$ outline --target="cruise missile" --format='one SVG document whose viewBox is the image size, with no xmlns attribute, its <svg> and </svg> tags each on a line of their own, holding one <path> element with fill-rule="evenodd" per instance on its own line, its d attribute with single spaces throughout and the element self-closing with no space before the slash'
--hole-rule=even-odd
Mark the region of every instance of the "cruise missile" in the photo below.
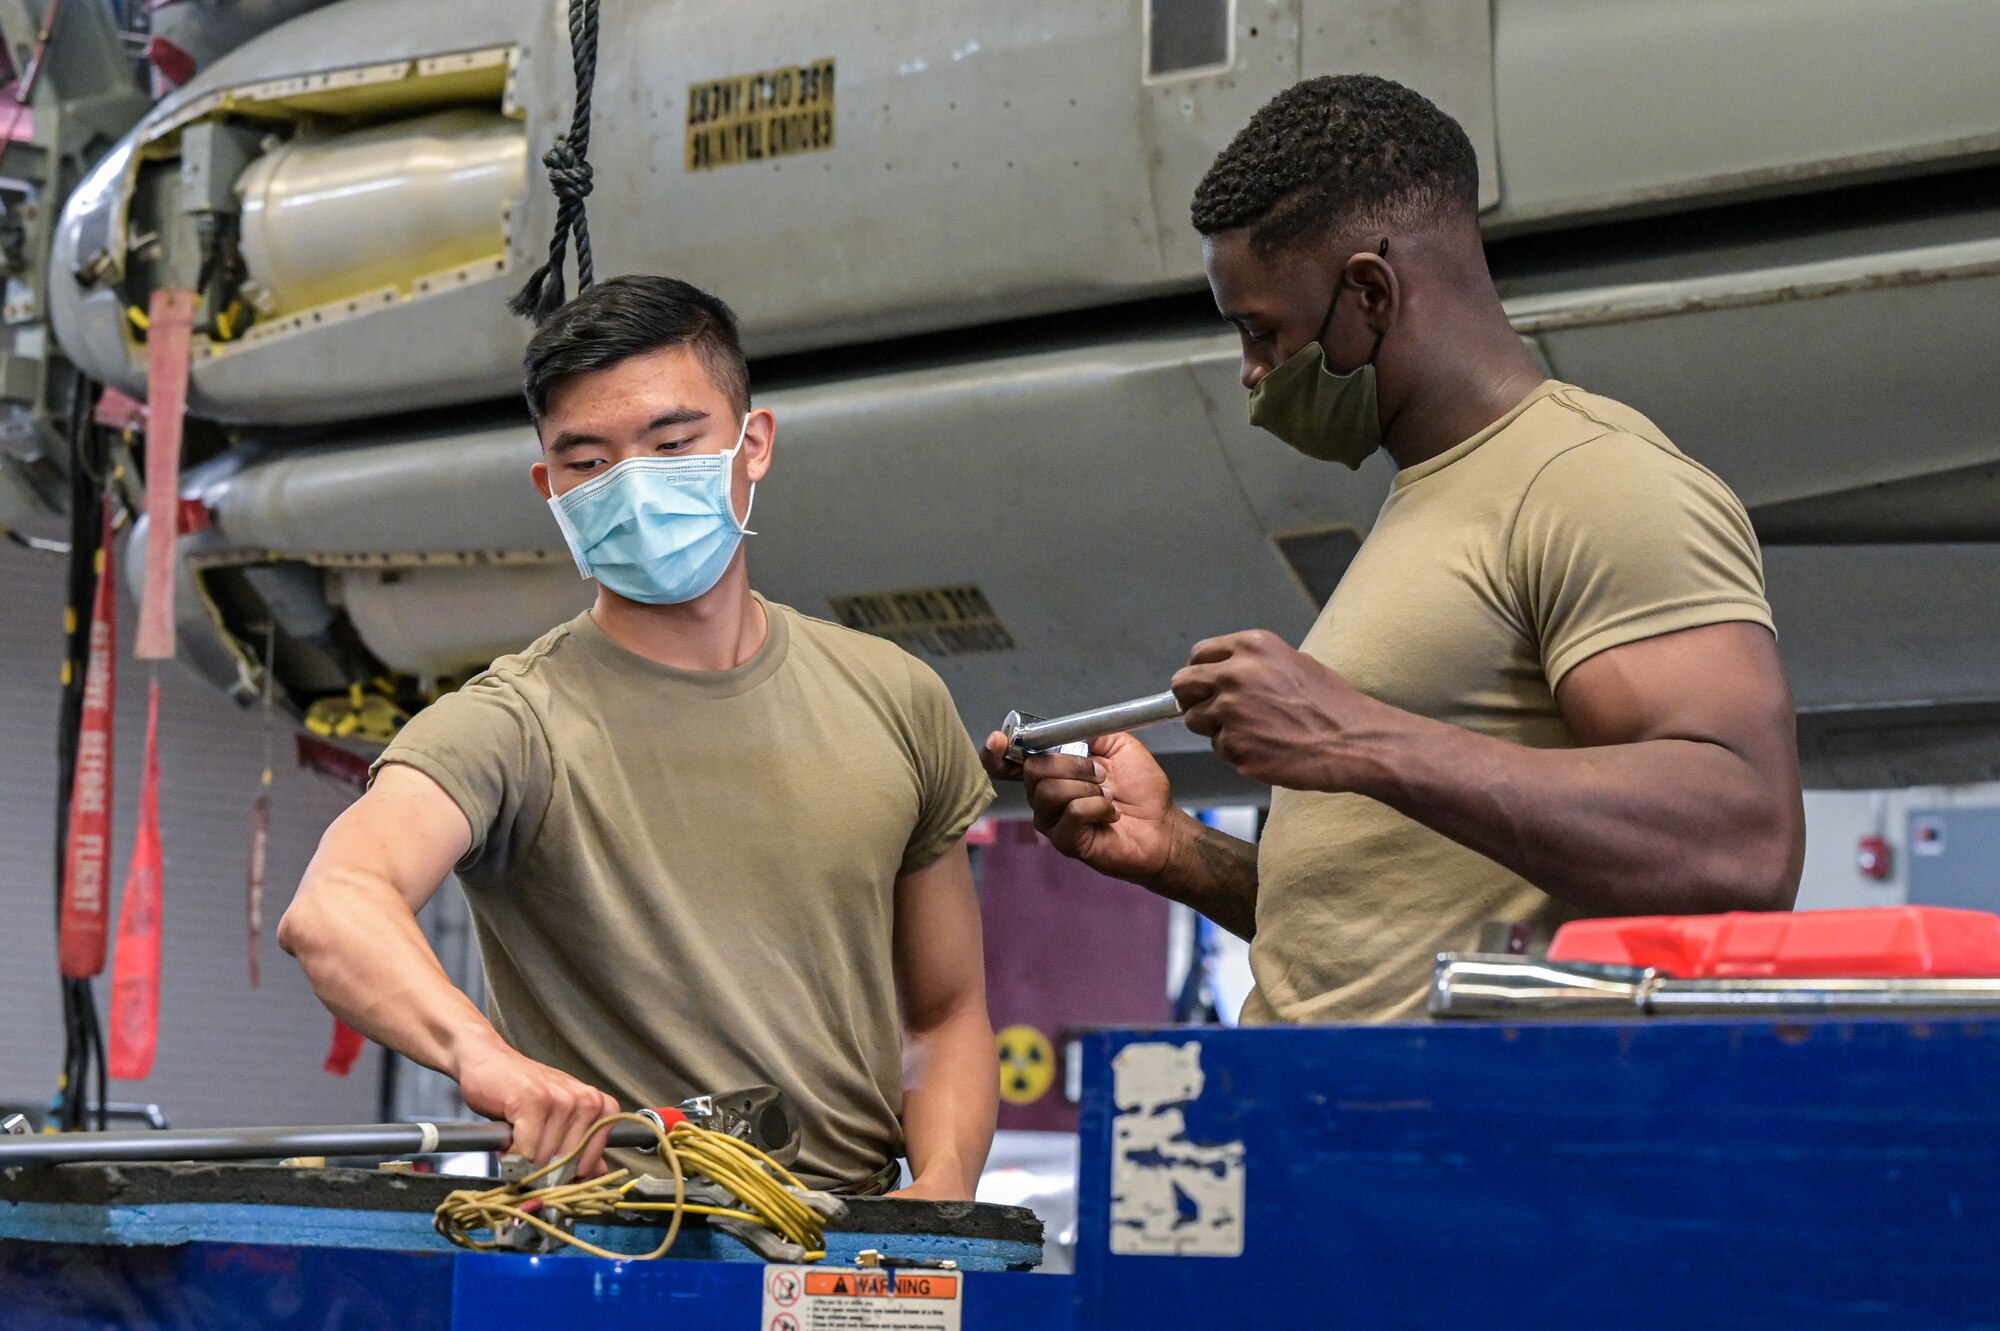
<svg viewBox="0 0 2000 1331">
<path fill-rule="evenodd" d="M 752 576 L 773 597 L 899 641 L 938 665 L 978 735 L 1015 707 L 1049 715 L 1155 691 L 1198 638 L 1255 625 L 1299 638 L 1357 547 L 1392 478 L 1380 459 L 1357 476 L 1306 461 L 1248 428 L 1233 339 L 1213 317 L 1186 206 L 1201 172 L 1257 107 L 1300 76 L 1361 69 L 1409 82 L 1464 122 L 1480 159 L 1489 256 L 1516 327 L 1552 374 L 1634 403 L 1737 489 L 1757 519 L 1817 779 L 1871 785 L 1884 773 L 1852 756 L 1868 726 L 1894 730 L 1934 707 L 2000 711 L 1989 670 L 2000 502 L 1953 480 L 2000 460 L 1986 350 L 2000 331 L 2000 211 L 1971 190 L 2000 149 L 2000 90 L 1980 54 L 2000 42 L 2000 12 L 1985 3 L 1587 6 L 1544 0 L 1190 0 L 774 4 L 601 6 L 587 206 L 597 273 L 668 271 L 719 293 L 741 313 L 757 395 L 780 419 L 777 471 L 760 493 Z M 224 56 L 149 111 L 69 195 L 48 256 L 48 306 L 63 353 L 93 379 L 143 395 L 146 303 L 163 286 L 199 291 L 189 412 L 206 424 L 185 482 L 211 521 L 179 542 L 183 649 L 198 671 L 248 696 L 275 625 L 281 683 L 295 706 L 379 679 L 412 706 L 584 605 L 588 597 L 526 475 L 537 446 L 518 403 L 518 359 L 530 329 L 506 304 L 547 251 L 555 205 L 543 162 L 577 97 L 563 5 L 525 0 L 343 0 L 281 24 Z M 1190 797 L 1232 788 L 1194 736 L 1159 736 Z M 1902 514 L 1857 541 L 1852 497 L 1885 492 L 1871 512 Z M 1928 606 L 1902 593 L 1904 578 L 1943 562 Z M 1965 759 L 1938 751 L 1907 770 L 1956 772 Z M 1898 650 L 1856 652 L 1857 621 Z M 1822 52 L 1854 53 L 1830 80 Z"/>
</svg>

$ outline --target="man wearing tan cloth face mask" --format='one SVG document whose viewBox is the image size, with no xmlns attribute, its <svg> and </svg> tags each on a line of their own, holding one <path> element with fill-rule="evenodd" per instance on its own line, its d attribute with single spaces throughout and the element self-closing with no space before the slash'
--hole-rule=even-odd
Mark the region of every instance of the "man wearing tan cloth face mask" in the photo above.
<svg viewBox="0 0 2000 1331">
<path fill-rule="evenodd" d="M 997 734 L 987 742 L 989 771 L 1024 776 L 1038 827 L 1066 854 L 1191 906 L 1250 941 L 1255 980 L 1245 1021 L 1391 1020 L 1420 1015 L 1436 953 L 1472 948 L 1487 921 L 1526 925 L 1539 941 L 1569 916 L 1790 908 L 1803 862 L 1803 822 L 1792 701 L 1777 650 L 1753 530 L 1736 496 L 1630 407 L 1543 377 L 1508 324 L 1485 263 L 1477 219 L 1477 162 L 1463 129 L 1419 94 L 1380 78 L 1344 75 L 1301 82 L 1263 107 L 1212 166 L 1193 203 L 1219 310 L 1240 331 L 1252 422 L 1310 456 L 1355 467 L 1380 447 L 1399 473 L 1375 526 L 1300 650 L 1261 630 L 1203 641 L 1172 683 L 1190 725 L 1242 774 L 1275 787 L 1262 843 L 1252 847 L 1179 811 L 1162 769 L 1130 735 L 1094 741 L 1089 758 L 1042 755 L 1014 769 Z"/>
</svg>

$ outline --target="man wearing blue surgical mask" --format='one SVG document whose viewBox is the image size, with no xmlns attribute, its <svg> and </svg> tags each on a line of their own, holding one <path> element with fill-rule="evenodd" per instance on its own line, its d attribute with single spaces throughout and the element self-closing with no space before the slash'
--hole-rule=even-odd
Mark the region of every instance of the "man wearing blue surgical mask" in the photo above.
<svg viewBox="0 0 2000 1331">
<path fill-rule="evenodd" d="M 771 471 L 776 418 L 752 405 L 734 318 L 723 302 L 675 279 L 627 276 L 591 287 L 556 313 L 528 346 L 525 391 L 544 451 L 531 473 L 581 574 L 597 583 L 594 607 L 420 712 L 379 759 L 370 791 L 329 830 L 279 933 L 332 1010 L 384 1044 L 456 1078 L 470 1107 L 514 1126 L 513 1149 L 543 1162 L 580 1141 L 589 1123 L 615 1108 L 670 1104 L 693 1094 L 767 1082 L 791 1094 L 805 1123 L 798 1173 L 811 1185 L 880 1192 L 908 1153 L 915 1197 L 970 1198 L 991 1141 L 997 1098 L 976 899 L 962 837 L 993 795 L 941 680 L 897 647 L 767 601 L 751 589 L 745 552 L 755 488 Z M 467 890 L 492 996 L 492 1021 L 453 988 L 425 944 L 414 914 L 454 869 Z"/>
<path fill-rule="evenodd" d="M 1219 311 L 1240 333 L 1249 422 L 1311 458 L 1353 469 L 1381 450 L 1398 474 L 1371 532 L 1302 645 L 1254 629 L 1201 642 L 1172 683 L 1193 728 L 1237 771 L 1273 788 L 1266 832 L 1254 846 L 1206 827 L 1177 809 L 1164 771 L 1130 735 L 1095 741 L 1090 757 L 1034 757 L 1023 771 L 1038 826 L 1067 854 L 1192 906 L 1247 939 L 1257 987 L 1243 1010 L 1246 1022 L 1387 1021 L 1422 1015 L 1436 954 L 1477 948 L 1488 923 L 1532 946 L 1573 916 L 1790 908 L 1800 879 L 1804 833 L 1793 707 L 1773 631 L 1754 531 L 1738 498 L 1637 410 L 1543 375 L 1510 325 L 1486 265 L 1478 220 L 1478 162 L 1463 128 L 1420 95 L 1387 79 L 1349 74 L 1303 81 L 1271 100 L 1222 153 L 1196 191 L 1192 211 Z M 992 770 L 1013 776 L 997 735 L 987 741 Z"/>
</svg>

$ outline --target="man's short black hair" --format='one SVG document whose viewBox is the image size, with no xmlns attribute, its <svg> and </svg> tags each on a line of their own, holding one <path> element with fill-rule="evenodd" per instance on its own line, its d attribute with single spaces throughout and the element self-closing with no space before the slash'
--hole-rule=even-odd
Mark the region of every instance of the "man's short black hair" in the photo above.
<svg viewBox="0 0 2000 1331">
<path fill-rule="evenodd" d="M 574 376 L 610 368 L 633 356 L 685 345 L 697 355 L 740 416 L 749 409 L 749 378 L 735 315 L 722 300 L 686 282 L 665 276 L 629 275 L 594 284 L 560 307 L 532 337 L 524 357 L 524 391 L 532 417 L 540 423 L 555 387 Z"/>
<path fill-rule="evenodd" d="M 1478 169 L 1474 148 L 1461 126 L 1426 98 L 1396 82 L 1370 75 L 1333 75 L 1304 80 L 1283 91 L 1262 107 L 1219 155 L 1196 190 L 1191 208 L 1193 225 L 1203 236 L 1250 225 L 1252 250 L 1267 256 L 1305 240 L 1318 240 L 1356 230 L 1418 230 L 1458 217 L 1477 217 Z"/>
</svg>

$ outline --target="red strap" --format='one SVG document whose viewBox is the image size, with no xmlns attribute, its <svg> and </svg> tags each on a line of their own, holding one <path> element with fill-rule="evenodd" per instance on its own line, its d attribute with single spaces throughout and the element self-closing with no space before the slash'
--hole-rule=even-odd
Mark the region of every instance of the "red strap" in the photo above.
<svg viewBox="0 0 2000 1331">
<path fill-rule="evenodd" d="M 296 737 L 296 752 L 298 764 L 360 792 L 365 792 L 368 787 L 369 759 L 301 732 Z"/>
<path fill-rule="evenodd" d="M 92 418 L 97 424 L 119 431 L 135 431 L 143 427 L 145 420 L 145 404 L 109 386 L 101 392 Z"/>
<path fill-rule="evenodd" d="M 132 857 L 125 884 L 119 919 L 119 935 L 113 967 L 108 1058 L 109 1077 L 132 1081 L 150 1075 L 156 1051 L 159 1010 L 163 854 L 159 832 L 157 732 L 160 690 L 156 680 L 151 683 L 141 794 Z"/>
<path fill-rule="evenodd" d="M 106 955 L 110 820 L 114 727 L 116 603 L 112 556 L 112 506 L 108 497 L 104 504 L 104 534 L 89 631 L 82 721 L 75 761 L 59 925 L 60 971 L 65 978 L 88 978 L 102 973 Z"/>
<path fill-rule="evenodd" d="M 187 83 L 197 71 L 197 62 L 193 55 L 177 44 L 163 37 L 155 35 L 149 41 L 144 52 L 145 58 L 157 70 L 170 87 L 177 88 Z"/>
<path fill-rule="evenodd" d="M 324 1066 L 326 1072 L 343 1077 L 349 1075 L 365 1048 L 365 1037 L 335 1017 L 331 1044 Z"/>
<path fill-rule="evenodd" d="M 175 649 L 174 584 L 176 542 L 180 527 L 179 480 L 183 423 L 188 383 L 194 294 L 187 289 L 169 288 L 152 292 L 148 333 L 148 425 L 146 449 L 146 500 L 148 524 L 145 576 L 135 654 L 138 659 L 172 659 Z"/>
</svg>

